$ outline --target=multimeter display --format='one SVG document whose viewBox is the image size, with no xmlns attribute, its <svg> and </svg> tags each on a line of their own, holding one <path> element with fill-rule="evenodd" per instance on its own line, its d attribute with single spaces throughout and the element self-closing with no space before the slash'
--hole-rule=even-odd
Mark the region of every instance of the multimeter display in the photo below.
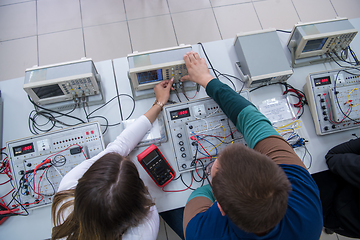
<svg viewBox="0 0 360 240">
<path fill-rule="evenodd" d="M 149 165 L 155 161 L 158 157 L 159 156 L 156 151 L 153 151 L 149 153 L 143 160 L 146 165 Z"/>
<path fill-rule="evenodd" d="M 151 145 L 151 146 L 137 156 L 138 160 L 140 163 L 155 182 L 159 187 L 163 187 L 167 184 L 174 178 L 175 174 L 174 170 L 171 167 L 163 156 L 159 150 L 155 145 Z"/>
</svg>

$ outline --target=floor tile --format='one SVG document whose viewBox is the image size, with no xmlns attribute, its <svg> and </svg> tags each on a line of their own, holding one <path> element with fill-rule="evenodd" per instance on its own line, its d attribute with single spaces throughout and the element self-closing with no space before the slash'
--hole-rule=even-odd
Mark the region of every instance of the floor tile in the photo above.
<svg viewBox="0 0 360 240">
<path fill-rule="evenodd" d="M 83 38 L 82 29 L 75 29 L 71 30 L 59 32 L 42 35 L 38 36 L 39 54 L 39 66 L 43 65 L 52 64 L 81 59 L 83 57 L 85 57 L 84 48 L 84 43 Z"/>
<path fill-rule="evenodd" d="M 229 6 L 219 7 L 214 8 L 216 19 L 218 23 L 221 34 L 223 39 L 231 38 L 235 37 L 237 33 L 258 30 L 262 29 L 256 13 L 254 7 L 252 3 L 244 3 L 242 4 L 233 5 Z"/>
<path fill-rule="evenodd" d="M 258 1 L 253 3 L 263 29 L 273 28 L 282 29 L 291 29 L 294 25 L 300 21 L 300 20 L 291 1 L 292 0 L 268 0 L 264 1 Z"/>
<path fill-rule="evenodd" d="M 80 6 L 79 1 L 69 0 L 37 0 L 38 8 L 38 33 L 41 34 L 60 31 L 73 29 L 81 27 Z"/>
<path fill-rule="evenodd" d="M 31 1 L 33 2 L 28 2 L 3 6 L 0 7 L 0 41 L 8 40 L 13 39 L 32 36 L 36 35 L 36 1 Z"/>
<path fill-rule="evenodd" d="M 356 18 L 360 17 L 360 1 L 358 0 L 330 0 L 332 3 L 338 16 L 341 17 L 346 17 L 350 19 L 351 18 Z"/>
<path fill-rule="evenodd" d="M 27 2 L 30 0 L 1 0 L 0 2 L 0 6 L 11 4 L 14 4 L 23 2 Z M 32 0 L 34 1 L 36 0 Z"/>
<path fill-rule="evenodd" d="M 181 240 L 181 239 L 172 229 L 166 222 L 165 223 L 164 221 L 167 235 L 167 238 L 171 240 Z"/>
<path fill-rule="evenodd" d="M 170 10 L 171 13 L 182 12 L 192 10 L 202 9 L 205 8 L 209 8 L 211 7 L 210 0 L 195 0 L 197 1 L 189 0 L 181 0 L 183 1 L 175 0 L 168 0 L 168 2 Z"/>
<path fill-rule="evenodd" d="M 24 38 L 13 40 L 8 41 L 0 42 L 0 80 L 6 80 L 21 77 L 25 75 L 25 69 L 32 67 L 38 64 L 37 55 L 37 36 L 32 37 Z"/>
<path fill-rule="evenodd" d="M 336 17 L 337 16 L 335 11 L 330 1 L 328 0 L 292 0 L 300 18 L 300 21 L 305 23 L 308 22 L 324 20 L 332 19 Z M 318 10 L 321 9 L 321 11 Z"/>
<path fill-rule="evenodd" d="M 160 217 L 160 221 L 159 232 L 157 238 L 157 240 L 166 240 L 168 239 L 167 236 L 165 228 L 165 224 L 164 220 Z"/>
<path fill-rule="evenodd" d="M 250 2 L 252 1 L 250 0 L 210 0 L 213 7 L 228 5 L 241 3 Z"/>
<path fill-rule="evenodd" d="M 86 56 L 92 58 L 95 62 L 100 61 L 117 58 L 124 57 L 131 53 L 131 48 L 128 30 L 127 23 L 125 22 L 118 22 L 120 23 L 115 23 L 97 26 L 84 28 L 84 34 L 85 44 Z"/>
<path fill-rule="evenodd" d="M 212 9 L 202 9 L 188 12 L 172 14 L 172 17 L 175 29 L 176 34 L 179 44 L 195 44 L 198 42 L 205 42 L 219 40 L 221 39 L 221 37 Z"/>
<path fill-rule="evenodd" d="M 341 235 L 335 234 L 337 233 L 331 234 L 327 234 L 324 232 L 322 232 L 320 239 L 321 240 L 356 240 L 359 238 L 349 238 Z"/>
<path fill-rule="evenodd" d="M 124 0 L 127 18 L 128 20 L 141 18 L 167 14 L 169 13 L 169 10 L 168 5 L 166 0 L 158 0 L 154 1 L 144 0 Z"/>
<path fill-rule="evenodd" d="M 177 46 L 177 43 L 173 27 L 171 20 L 170 15 L 162 15 L 164 16 L 159 16 L 140 19 L 128 21 L 129 27 L 130 35 L 132 46 L 133 51 L 143 51 L 152 50 L 169 47 Z"/>
<path fill-rule="evenodd" d="M 126 20 L 124 5 L 122 0 L 100 0 L 102 1 L 94 0 L 81 0 L 81 10 L 83 25 L 84 27 L 97 25 L 102 24 L 117 22 Z"/>
</svg>

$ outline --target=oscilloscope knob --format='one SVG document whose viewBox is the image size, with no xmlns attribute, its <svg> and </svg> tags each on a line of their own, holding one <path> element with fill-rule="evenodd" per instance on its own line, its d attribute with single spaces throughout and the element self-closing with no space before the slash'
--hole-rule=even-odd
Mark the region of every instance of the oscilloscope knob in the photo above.
<svg viewBox="0 0 360 240">
<path fill-rule="evenodd" d="M 332 125 L 332 129 L 335 129 L 337 127 L 334 125 Z"/>
<path fill-rule="evenodd" d="M 324 128 L 325 131 L 329 130 L 329 128 L 330 127 L 326 126 Z"/>
<path fill-rule="evenodd" d="M 328 121 L 328 117 L 324 117 L 324 121 Z"/>
</svg>

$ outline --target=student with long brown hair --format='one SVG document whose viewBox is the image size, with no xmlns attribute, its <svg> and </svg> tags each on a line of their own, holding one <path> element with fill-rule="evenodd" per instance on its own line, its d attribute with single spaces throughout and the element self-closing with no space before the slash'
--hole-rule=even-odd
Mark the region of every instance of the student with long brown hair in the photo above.
<svg viewBox="0 0 360 240">
<path fill-rule="evenodd" d="M 146 187 L 140 177 L 135 165 L 127 156 L 144 136 L 161 111 L 163 106 L 168 100 L 173 79 L 169 81 L 163 81 L 156 85 L 154 89 L 156 100 L 152 107 L 127 128 L 103 151 L 94 157 L 81 163 L 64 176 L 59 186 L 58 191 L 53 200 L 52 211 L 52 219 L 54 226 L 52 230 L 52 239 L 84 239 L 89 240 L 124 239 L 156 239 L 159 228 L 159 218 L 157 210 Z"/>
</svg>

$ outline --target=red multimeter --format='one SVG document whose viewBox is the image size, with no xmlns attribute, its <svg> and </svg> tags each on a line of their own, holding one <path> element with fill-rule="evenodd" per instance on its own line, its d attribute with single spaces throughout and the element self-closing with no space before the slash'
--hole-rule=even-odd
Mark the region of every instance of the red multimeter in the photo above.
<svg viewBox="0 0 360 240">
<path fill-rule="evenodd" d="M 137 154 L 137 159 L 154 181 L 159 187 L 163 187 L 166 185 L 174 178 L 175 174 L 174 170 L 171 167 L 160 151 L 155 145 L 152 145 L 148 147 L 148 148 L 138 155 Z"/>
</svg>

